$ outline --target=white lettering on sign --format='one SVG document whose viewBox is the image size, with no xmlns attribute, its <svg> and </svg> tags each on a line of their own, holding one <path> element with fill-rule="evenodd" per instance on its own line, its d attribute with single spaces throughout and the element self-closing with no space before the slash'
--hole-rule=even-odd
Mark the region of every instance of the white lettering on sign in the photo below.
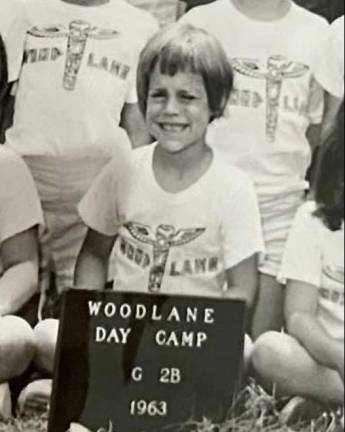
<svg viewBox="0 0 345 432">
<path fill-rule="evenodd" d="M 160 306 L 155 304 L 150 306 L 142 304 L 131 305 L 126 303 L 119 305 L 113 302 L 104 303 L 100 302 L 88 301 L 89 315 L 93 317 L 103 316 L 110 319 L 117 317 L 123 320 L 129 320 L 133 319 L 140 321 L 145 319 L 157 322 L 163 321 L 181 323 L 204 323 L 210 325 L 215 324 L 215 310 L 211 308 L 188 307 L 181 309 L 176 306 L 172 307 L 163 313 Z"/>
<path fill-rule="evenodd" d="M 132 330 L 131 328 L 117 328 L 107 329 L 103 327 L 100 326 L 96 327 L 95 341 L 96 343 L 119 344 L 126 345 L 128 341 L 129 336 Z"/>
<path fill-rule="evenodd" d="M 178 348 L 182 347 L 185 348 L 202 348 L 204 343 L 206 342 L 208 338 L 206 333 L 202 332 L 189 332 L 185 331 L 179 332 L 168 332 L 164 330 L 159 330 L 155 336 L 155 341 L 158 346 L 162 346 Z"/>
</svg>

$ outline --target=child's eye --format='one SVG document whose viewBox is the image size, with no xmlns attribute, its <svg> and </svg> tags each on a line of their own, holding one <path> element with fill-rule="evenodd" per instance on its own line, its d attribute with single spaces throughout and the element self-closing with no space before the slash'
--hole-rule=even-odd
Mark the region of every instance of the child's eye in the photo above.
<svg viewBox="0 0 345 432">
<path fill-rule="evenodd" d="M 181 98 L 186 101 L 193 101 L 197 99 L 197 97 L 191 94 L 185 94 L 181 95 Z"/>
<path fill-rule="evenodd" d="M 164 98 L 166 96 L 164 92 L 160 92 L 156 91 L 158 92 L 153 92 L 150 94 L 150 98 L 156 99 L 160 98 Z"/>
</svg>

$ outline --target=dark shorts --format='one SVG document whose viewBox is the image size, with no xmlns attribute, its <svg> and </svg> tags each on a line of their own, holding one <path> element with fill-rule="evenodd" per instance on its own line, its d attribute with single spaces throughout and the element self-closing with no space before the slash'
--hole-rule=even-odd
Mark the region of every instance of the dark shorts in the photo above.
<svg viewBox="0 0 345 432">
<path fill-rule="evenodd" d="M 35 327 L 38 322 L 38 312 L 39 300 L 39 296 L 40 295 L 36 294 L 14 315 L 16 315 L 22 318 L 26 321 L 33 327 Z"/>
</svg>

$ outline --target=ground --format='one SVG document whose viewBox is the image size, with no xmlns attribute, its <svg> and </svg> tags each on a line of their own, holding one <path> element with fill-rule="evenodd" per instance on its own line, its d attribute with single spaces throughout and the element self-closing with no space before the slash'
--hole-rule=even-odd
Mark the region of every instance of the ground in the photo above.
<svg viewBox="0 0 345 432">
<path fill-rule="evenodd" d="M 291 429 L 286 428 L 280 424 L 279 419 L 280 410 L 283 404 L 267 393 L 254 383 L 250 383 L 241 396 L 238 402 L 233 409 L 229 411 L 229 420 L 222 425 L 215 425 L 206 419 L 202 424 L 193 424 L 186 428 L 181 428 L 180 432 L 276 432 L 339 432 L 343 430 L 339 424 L 339 429 L 330 429 L 330 423 L 336 418 L 334 414 L 323 414 L 320 411 L 320 417 L 311 423 L 297 425 Z M 24 418 L 5 423 L 0 421 L 0 432 L 47 432 L 47 422 L 48 414 L 30 413 Z"/>
</svg>

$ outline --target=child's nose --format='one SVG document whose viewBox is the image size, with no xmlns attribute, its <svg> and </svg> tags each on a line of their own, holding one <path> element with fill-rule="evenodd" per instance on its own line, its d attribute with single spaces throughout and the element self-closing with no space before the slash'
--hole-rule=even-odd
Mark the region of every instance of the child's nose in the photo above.
<svg viewBox="0 0 345 432">
<path fill-rule="evenodd" d="M 179 105 L 177 99 L 173 97 L 171 97 L 167 99 L 164 111 L 168 114 L 178 114 L 179 110 Z"/>
</svg>

